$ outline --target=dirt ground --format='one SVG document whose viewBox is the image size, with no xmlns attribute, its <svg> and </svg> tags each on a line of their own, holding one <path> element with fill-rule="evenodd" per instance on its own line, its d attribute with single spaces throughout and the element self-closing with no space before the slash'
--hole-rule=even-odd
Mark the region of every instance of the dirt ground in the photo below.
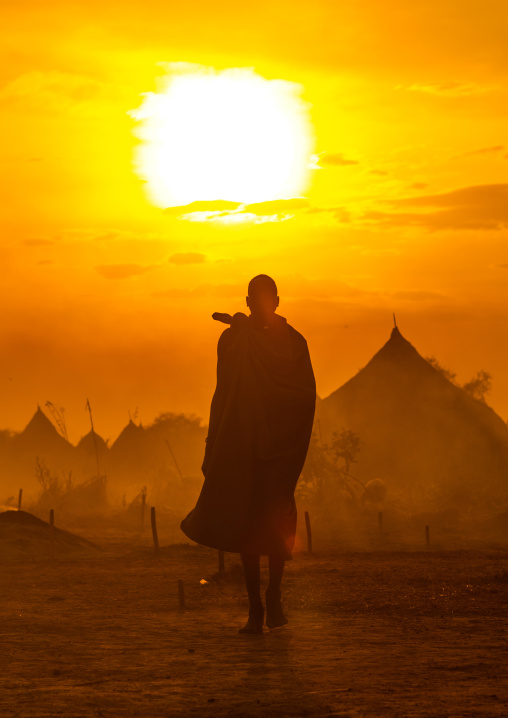
<svg viewBox="0 0 508 718">
<path fill-rule="evenodd" d="M 226 577 L 219 581 L 210 580 L 217 568 L 217 552 L 202 547 L 178 544 L 163 547 L 156 556 L 147 539 L 143 545 L 110 536 L 102 540 L 102 549 L 71 556 L 0 558 L 0 716 L 50 716 L 506 716 L 508 712 L 508 611 L 508 550 L 493 547 L 482 550 L 354 551 L 320 550 L 311 555 L 301 550 L 286 566 L 283 597 L 290 624 L 255 637 L 237 634 L 246 617 L 247 604 L 236 554 L 226 554 Z M 186 607 L 181 611 L 178 605 L 178 578 L 184 581 Z"/>
</svg>

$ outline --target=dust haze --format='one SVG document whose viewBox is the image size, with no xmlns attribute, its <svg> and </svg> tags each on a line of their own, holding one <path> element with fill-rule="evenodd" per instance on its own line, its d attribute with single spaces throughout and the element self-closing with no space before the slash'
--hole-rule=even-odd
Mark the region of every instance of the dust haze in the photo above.
<svg viewBox="0 0 508 718">
<path fill-rule="evenodd" d="M 456 385 L 453 376 L 431 357 L 424 358 L 395 326 L 388 340 L 362 370 L 327 397 L 318 399 L 311 444 L 296 492 L 299 511 L 312 514 L 316 539 L 322 544 L 361 549 L 391 540 L 401 547 L 421 544 L 421 527 L 431 523 L 436 540 L 456 543 L 504 537 L 508 521 L 508 425 L 486 404 L 486 396 Z M 68 440 L 65 412 L 49 402 L 38 407 L 22 432 L 0 431 L 0 469 L 2 477 L 0 503 L 4 510 L 17 508 L 22 488 L 22 508 L 45 520 L 51 507 L 57 513 L 59 525 L 72 527 L 73 522 L 121 526 L 137 532 L 143 506 L 154 506 L 164 517 L 164 529 L 174 542 L 183 540 L 178 521 L 194 505 L 202 483 L 201 469 L 208 426 L 202 417 L 167 411 L 145 426 L 135 412 L 111 443 L 92 429 L 75 444 Z"/>
<path fill-rule="evenodd" d="M 503 715 L 508 695 L 498 680 L 503 664 L 508 556 L 508 427 L 488 405 L 489 381 L 464 388 L 432 357 L 425 358 L 396 327 L 368 364 L 328 396 L 318 399 L 311 443 L 296 491 L 298 521 L 294 560 L 289 562 L 284 592 L 290 624 L 263 635 L 255 645 L 234 633 L 247 604 L 239 558 L 188 542 L 178 526 L 196 502 L 204 479 L 201 472 L 207 429 L 205 419 L 168 410 L 146 425 L 134 414 L 111 443 L 93 429 L 93 409 L 90 405 L 91 430 L 75 444 L 68 441 L 65 414 L 50 403 L 38 407 L 22 432 L 0 432 L 0 566 L 3 576 L 1 621 L 8 655 L 6 715 L 39 715 L 31 690 L 42 692 L 51 711 L 77 715 L 404 715 L 430 715 L 440 707 L 444 714 L 465 715 L 470 708 L 482 715 Z M 228 670 L 217 663 L 218 652 L 236 669 Z M 364 661 L 369 660 L 369 680 L 363 674 Z M 121 656 L 137 656 L 125 664 Z"/>
</svg>

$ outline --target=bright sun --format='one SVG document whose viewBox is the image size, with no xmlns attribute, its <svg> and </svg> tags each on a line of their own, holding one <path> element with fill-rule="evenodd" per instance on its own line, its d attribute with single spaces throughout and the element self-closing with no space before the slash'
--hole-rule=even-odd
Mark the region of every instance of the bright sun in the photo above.
<svg viewBox="0 0 508 718">
<path fill-rule="evenodd" d="M 167 72 L 157 93 L 145 93 L 141 107 L 128 113 L 140 123 L 135 133 L 142 141 L 136 150 L 135 165 L 137 173 L 146 181 L 152 202 L 163 207 L 184 205 L 194 201 L 223 200 L 250 203 L 301 196 L 308 186 L 310 158 L 314 151 L 314 136 L 309 114 L 309 105 L 301 98 L 302 86 L 282 80 L 267 80 L 248 68 L 237 68 L 222 70 L 186 63 L 169 63 L 164 65 Z"/>
</svg>

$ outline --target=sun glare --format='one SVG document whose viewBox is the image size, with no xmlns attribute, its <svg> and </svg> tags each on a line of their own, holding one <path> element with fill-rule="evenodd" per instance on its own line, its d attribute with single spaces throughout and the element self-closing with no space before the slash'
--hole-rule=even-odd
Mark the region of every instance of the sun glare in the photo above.
<svg viewBox="0 0 508 718">
<path fill-rule="evenodd" d="M 309 104 L 302 99 L 302 86 L 283 80 L 267 80 L 249 68 L 216 69 L 188 63 L 170 63 L 164 65 L 167 71 L 157 93 L 146 93 L 140 107 L 129 113 L 139 124 L 134 133 L 142 141 L 136 149 L 135 170 L 146 181 L 151 201 L 162 207 L 185 205 L 194 201 L 227 200 L 243 203 L 250 203 L 301 196 L 309 184 L 310 158 L 314 151 L 314 136 L 309 114 Z"/>
</svg>

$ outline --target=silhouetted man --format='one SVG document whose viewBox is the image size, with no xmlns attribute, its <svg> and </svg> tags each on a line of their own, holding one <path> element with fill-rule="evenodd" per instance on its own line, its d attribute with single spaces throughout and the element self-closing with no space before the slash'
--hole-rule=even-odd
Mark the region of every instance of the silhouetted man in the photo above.
<svg viewBox="0 0 508 718">
<path fill-rule="evenodd" d="M 231 325 L 218 339 L 217 387 L 212 400 L 208 434 L 202 468 L 205 478 L 196 506 L 181 523 L 182 530 L 192 540 L 213 548 L 241 554 L 249 600 L 249 621 L 239 632 L 260 633 L 263 629 L 264 609 L 260 594 L 260 555 L 269 555 L 269 582 L 266 591 L 266 625 L 272 628 L 288 623 L 281 606 L 281 583 L 285 561 L 292 559 L 297 519 L 294 491 L 304 463 L 312 431 L 316 394 L 314 377 L 306 340 L 285 319 L 275 313 L 279 303 L 275 281 L 266 275 L 258 275 L 249 282 L 247 301 L 251 316 L 240 313 L 234 315 L 214 314 L 214 318 Z"/>
</svg>

